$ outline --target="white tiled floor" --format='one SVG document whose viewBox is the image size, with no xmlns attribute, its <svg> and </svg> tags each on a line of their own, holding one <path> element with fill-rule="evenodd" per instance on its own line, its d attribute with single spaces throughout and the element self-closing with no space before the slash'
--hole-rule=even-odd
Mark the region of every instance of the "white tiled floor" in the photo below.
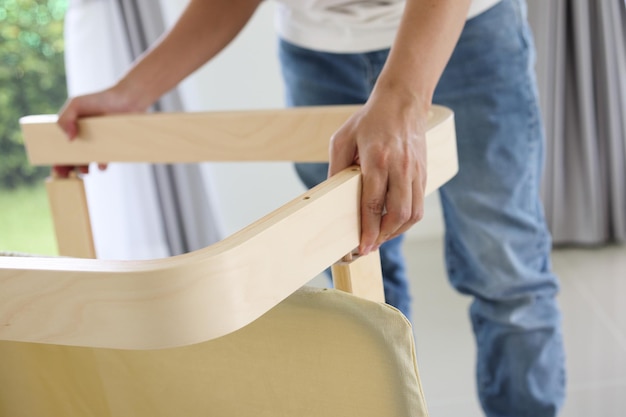
<svg viewBox="0 0 626 417">
<path fill-rule="evenodd" d="M 563 311 L 568 373 L 568 398 L 561 417 L 623 417 L 626 413 L 626 246 L 597 249 L 556 249 L 553 258 L 554 268 L 561 280 L 560 303 Z M 475 347 L 467 315 L 470 299 L 457 294 L 449 285 L 444 271 L 441 241 L 408 241 L 405 245 L 414 298 L 414 314 L 413 321 L 417 340 L 418 360 L 431 417 L 478 417 L 482 414 L 475 395 L 474 368 Z"/>
</svg>

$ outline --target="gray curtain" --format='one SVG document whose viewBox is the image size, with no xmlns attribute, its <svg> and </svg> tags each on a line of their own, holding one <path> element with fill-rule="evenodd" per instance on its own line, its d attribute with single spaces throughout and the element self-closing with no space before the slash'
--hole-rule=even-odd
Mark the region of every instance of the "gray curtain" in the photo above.
<svg viewBox="0 0 626 417">
<path fill-rule="evenodd" d="M 537 73 L 547 137 L 546 169 L 543 187 L 543 195 L 547 220 L 552 231 L 555 244 L 597 245 L 612 242 L 626 242 L 626 3 L 622 0 L 528 0 L 530 22 L 534 32 L 537 49 Z"/>
<path fill-rule="evenodd" d="M 152 169 L 160 206 L 159 208 L 168 245 L 171 255 L 181 254 L 207 246 L 221 239 L 220 227 L 215 222 L 214 206 L 209 199 L 208 186 L 199 166 L 194 164 L 178 164 L 176 165 L 154 165 Z M 132 58 L 136 58 L 150 46 L 165 30 L 164 21 L 159 3 L 155 0 L 114 0 L 120 9 Z M 162 97 L 154 106 L 153 111 L 184 111 L 179 93 L 175 90 Z"/>
</svg>

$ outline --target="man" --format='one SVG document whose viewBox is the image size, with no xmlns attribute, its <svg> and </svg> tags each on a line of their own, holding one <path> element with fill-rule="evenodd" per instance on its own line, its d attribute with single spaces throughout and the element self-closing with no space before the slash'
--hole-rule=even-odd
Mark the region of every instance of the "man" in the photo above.
<svg viewBox="0 0 626 417">
<path fill-rule="evenodd" d="M 543 141 L 533 69 L 534 50 L 522 0 L 280 0 L 277 17 L 281 62 L 289 105 L 346 104 L 365 103 L 331 139 L 330 166 L 303 163 L 296 168 L 308 187 L 357 162 L 363 172 L 361 254 L 381 248 L 386 300 L 410 317 L 410 296 L 400 249 L 402 234 L 422 217 L 426 168 L 424 133 L 428 109 L 433 101 L 454 109 L 457 128 L 460 170 L 457 176 L 440 191 L 446 226 L 446 259 L 450 282 L 461 292 L 474 296 L 471 317 L 478 345 L 477 379 L 481 403 L 488 417 L 556 416 L 564 395 L 564 362 L 559 313 L 555 298 L 559 284 L 550 270 L 550 237 L 544 221 L 538 191 L 541 173 Z M 58 121 L 71 139 L 76 135 L 76 119 L 88 115 L 143 110 L 227 45 L 248 21 L 261 0 L 192 0 L 173 29 L 143 56 L 116 85 L 102 92 L 69 100 Z"/>
</svg>

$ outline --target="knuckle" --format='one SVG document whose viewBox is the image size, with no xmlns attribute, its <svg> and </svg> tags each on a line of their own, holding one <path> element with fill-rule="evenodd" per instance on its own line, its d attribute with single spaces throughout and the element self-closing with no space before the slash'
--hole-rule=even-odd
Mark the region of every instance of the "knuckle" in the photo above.
<svg viewBox="0 0 626 417">
<path fill-rule="evenodd" d="M 368 213 L 373 214 L 378 216 L 382 215 L 384 208 L 384 201 L 380 199 L 369 199 L 365 204 L 365 208 Z"/>
<path fill-rule="evenodd" d="M 373 167 L 378 170 L 384 171 L 389 167 L 390 163 L 390 153 L 388 149 L 383 148 L 379 150 L 373 150 L 370 157 L 371 162 Z"/>
<path fill-rule="evenodd" d="M 333 134 L 330 139 L 329 145 L 329 149 L 332 151 L 336 151 L 339 150 L 340 146 L 340 140 L 337 134 Z"/>
<path fill-rule="evenodd" d="M 343 127 L 342 127 L 331 135 L 329 143 L 329 147 L 332 149 L 339 149 L 345 146 L 345 142 L 349 139 L 349 135 L 345 131 Z"/>
<path fill-rule="evenodd" d="M 408 223 L 415 224 L 423 219 L 424 215 L 424 211 L 422 207 L 419 209 L 413 210 L 408 221 Z"/>
<path fill-rule="evenodd" d="M 387 216 L 389 216 L 391 221 L 396 224 L 402 225 L 411 221 L 412 217 L 412 213 L 410 209 L 397 209 L 388 211 Z"/>
</svg>

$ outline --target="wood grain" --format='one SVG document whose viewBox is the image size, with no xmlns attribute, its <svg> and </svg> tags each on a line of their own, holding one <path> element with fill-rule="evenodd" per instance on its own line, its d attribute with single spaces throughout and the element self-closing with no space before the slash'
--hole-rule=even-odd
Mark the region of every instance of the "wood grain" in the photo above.
<svg viewBox="0 0 626 417">
<path fill-rule="evenodd" d="M 53 220 L 58 250 L 60 255 L 82 258 L 96 258 L 89 213 L 83 180 L 72 173 L 69 178 L 58 178 L 54 175 L 46 180 L 46 187 L 51 213 Z"/>
<path fill-rule="evenodd" d="M 163 163 L 217 161 L 281 161 L 314 162 L 328 161 L 328 147 L 331 136 L 360 106 L 321 106 L 273 110 L 179 113 L 128 114 L 86 118 L 79 122 L 79 137 L 70 143 L 56 123 L 57 117 L 53 115 L 23 117 L 20 121 L 30 161 L 33 165 L 76 165 L 94 162 L 144 162 Z M 433 106 L 429 129 L 441 125 L 442 121 L 452 118 L 452 113 L 446 108 Z"/>
</svg>

